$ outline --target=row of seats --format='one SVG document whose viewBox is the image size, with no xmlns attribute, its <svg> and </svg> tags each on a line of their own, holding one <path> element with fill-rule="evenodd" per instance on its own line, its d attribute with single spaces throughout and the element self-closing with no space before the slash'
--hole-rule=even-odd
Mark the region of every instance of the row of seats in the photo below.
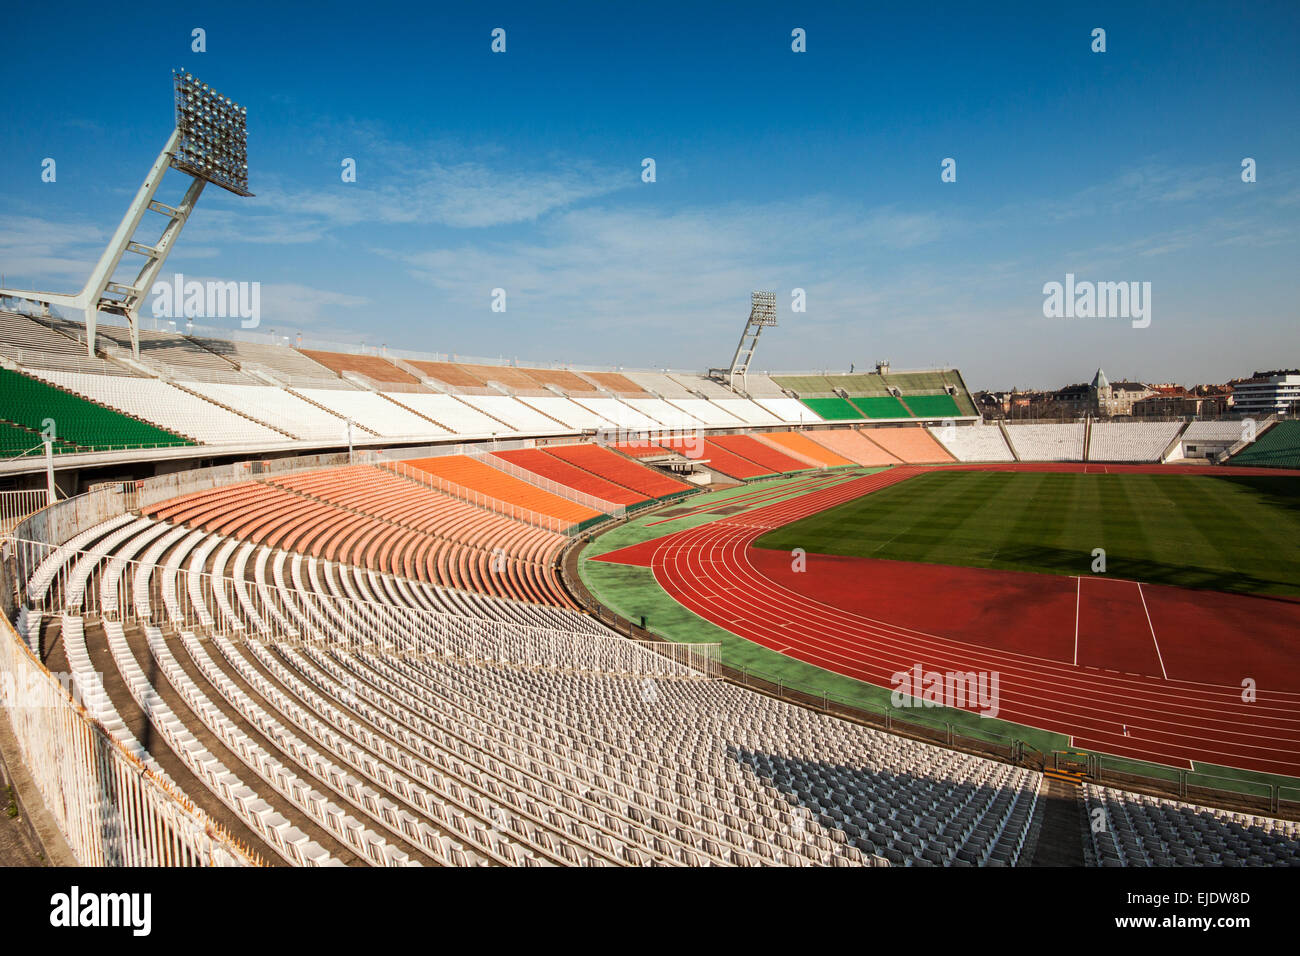
<svg viewBox="0 0 1300 956">
<path fill-rule="evenodd" d="M 627 506 L 640 503 L 648 500 L 646 496 L 591 473 L 572 463 L 541 449 L 526 448 L 492 453 L 498 458 L 543 478 L 557 482 L 574 490 L 615 504 Z"/>
<path fill-rule="evenodd" d="M 159 733 L 148 738 L 153 757 L 179 756 L 189 774 L 176 779 L 197 805 L 234 811 L 240 835 L 290 863 L 578 865 L 1016 865 L 1037 809 L 1038 774 L 862 728 L 726 684 L 698 679 L 642 679 L 462 660 L 442 646 L 445 625 L 400 613 L 343 566 L 201 531 L 158 532 L 144 525 L 130 541 L 100 549 L 92 563 L 111 553 L 141 555 L 124 589 L 136 596 L 134 620 L 112 627 L 113 658 L 138 701 L 116 696 L 118 709 L 144 711 Z M 409 582 L 384 580 L 389 602 L 410 598 Z M 284 618 L 273 631 L 258 627 L 269 607 Z M 369 621 L 375 638 L 367 646 L 341 638 L 365 631 Z M 170 621 L 178 636 L 167 638 L 154 622 Z"/>
<path fill-rule="evenodd" d="M 137 330 L 138 356 L 143 363 L 167 370 L 175 377 L 238 384 L 250 384 L 253 380 L 225 358 L 209 350 L 191 338 L 171 332 L 149 329 L 141 325 Z M 98 347 L 110 343 L 120 349 L 129 351 L 132 347 L 130 329 L 110 324 L 97 326 Z"/>
<path fill-rule="evenodd" d="M 777 446 L 784 451 L 815 466 L 830 467 L 854 466 L 854 461 L 825 446 L 814 441 L 802 432 L 766 432 L 755 436 L 760 440 Z"/>
<path fill-rule="evenodd" d="M 1082 792 L 1090 826 L 1084 841 L 1089 864 L 1105 866 L 1300 866 L 1300 823 L 1231 811 L 1209 809 L 1185 803 L 1083 783 Z"/>
<path fill-rule="evenodd" d="M 1231 465 L 1300 469 L 1300 421 L 1289 420 L 1279 422 L 1262 433 L 1251 443 L 1232 456 L 1227 463 Z"/>
<path fill-rule="evenodd" d="M 1013 461 L 1014 457 L 1002 434 L 1002 430 L 997 425 L 977 425 L 964 427 L 931 427 L 930 432 L 957 460 L 965 462 L 996 462 Z"/>
<path fill-rule="evenodd" d="M 1038 423 L 1007 425 L 1006 432 L 1017 458 L 1023 461 L 1082 461 L 1084 457 L 1085 433 L 1085 423 L 1080 422 L 1063 424 Z"/>
<path fill-rule="evenodd" d="M 84 339 L 84 329 L 69 329 L 67 334 L 59 330 L 67 327 L 60 320 L 45 316 L 38 321 L 23 315 L 0 309 L 0 352 L 26 367 L 58 369 L 104 374 L 133 375 L 132 371 L 124 366 L 87 355 Z"/>
<path fill-rule="evenodd" d="M 1102 462 L 1148 462 L 1161 460 L 1166 449 L 1177 435 L 1182 426 L 1180 422 L 1093 422 L 1088 442 L 1088 460 Z"/>
<path fill-rule="evenodd" d="M 86 449 L 191 445 L 193 441 L 181 434 L 160 428 L 142 418 L 154 418 L 153 414 L 134 418 L 110 406 L 113 402 L 96 403 L 81 397 L 77 384 L 83 381 L 93 381 L 128 391 L 144 386 L 149 380 L 54 370 L 37 371 L 33 373 L 51 379 L 46 381 L 0 367 L 0 418 L 24 427 L 38 436 L 53 424 L 53 432 L 58 440 Z M 133 402 L 135 412 L 147 411 L 143 405 Z M 20 444 L 28 439 L 18 436 L 11 436 Z M 170 389 L 173 393 L 185 397 L 179 390 Z"/>
<path fill-rule="evenodd" d="M 464 455 L 449 455 L 440 457 L 413 459 L 403 462 L 408 466 L 483 495 L 489 498 L 512 505 L 574 525 L 600 517 L 601 512 L 538 487 L 495 468 L 476 458 Z"/>
<path fill-rule="evenodd" d="M 532 602 L 568 606 L 572 603 L 559 582 L 555 561 L 566 539 L 562 536 L 471 505 L 378 468 L 361 466 L 347 469 L 298 474 L 267 482 L 250 482 L 188 495 L 148 507 L 149 516 L 251 541 L 272 548 L 343 562 L 436 585 Z"/>
<path fill-rule="evenodd" d="M 551 455 L 635 492 L 647 498 L 659 498 L 683 493 L 692 489 L 689 484 L 632 461 L 612 450 L 595 444 L 574 444 L 547 446 L 544 450 Z"/>
<path fill-rule="evenodd" d="M 953 460 L 951 455 L 937 442 L 926 429 L 914 426 L 902 427 L 883 427 L 861 428 L 862 434 L 901 462 L 911 464 L 926 464 L 947 463 Z"/>
<path fill-rule="evenodd" d="M 44 454 L 44 440 L 41 434 L 13 423 L 0 420 L 0 459 L 29 455 L 36 456 Z M 51 442 L 53 454 L 75 453 L 84 450 L 77 446 L 56 438 Z"/>
</svg>

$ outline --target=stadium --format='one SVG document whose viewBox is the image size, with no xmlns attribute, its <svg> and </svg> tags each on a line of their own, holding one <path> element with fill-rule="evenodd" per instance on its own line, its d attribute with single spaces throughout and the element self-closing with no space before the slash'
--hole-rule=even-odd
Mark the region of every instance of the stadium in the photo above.
<svg viewBox="0 0 1300 956">
<path fill-rule="evenodd" d="M 810 372 L 785 358 L 800 325 L 781 292 L 737 287 L 716 324 L 740 344 L 687 370 L 658 368 L 637 348 L 610 364 L 464 356 L 238 327 L 243 290 L 218 289 L 230 313 L 165 269 L 206 184 L 225 190 L 235 215 L 251 194 L 244 109 L 192 72 L 174 72 L 175 127 L 79 292 L 0 288 L 0 512 L 5 780 L 51 862 L 74 866 L 364 867 L 623 866 L 1004 867 L 1293 866 L 1300 862 L 1300 582 L 1300 427 L 1292 408 L 1150 417 L 1083 414 L 1031 421 L 984 416 L 960 366 Z M 165 170 L 189 184 L 180 200 L 159 198 Z M 1098 369 L 1092 396 L 1112 391 Z"/>
</svg>

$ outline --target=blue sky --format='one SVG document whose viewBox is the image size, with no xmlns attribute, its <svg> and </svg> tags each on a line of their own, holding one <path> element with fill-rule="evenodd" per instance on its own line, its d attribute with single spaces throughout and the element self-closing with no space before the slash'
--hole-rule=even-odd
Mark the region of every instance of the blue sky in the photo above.
<svg viewBox="0 0 1300 956">
<path fill-rule="evenodd" d="M 498 4 L 443 11 L 380 3 L 316 3 L 309 15 L 258 4 L 19 6 L 9 11 L 0 77 L 6 149 L 0 152 L 0 271 L 9 287 L 69 290 L 80 285 L 172 126 L 170 69 L 181 66 L 248 108 L 251 200 L 208 187 L 168 263 L 166 274 L 261 283 L 264 330 L 465 355 L 648 367 L 703 368 L 729 360 L 755 288 L 776 289 L 781 326 L 764 334 L 754 367 L 777 370 L 845 369 L 888 358 L 896 369 L 956 364 L 972 388 L 1085 382 L 1100 365 L 1114 378 L 1209 382 L 1300 362 L 1296 285 L 1300 207 L 1300 4 L 1159 4 L 841 4 L 585 5 Z M 1086 280 L 1151 282 L 1152 324 L 1139 330 L 1123 319 L 1046 319 L 1042 287 L 1069 273 Z M 171 172 L 161 198 L 179 198 L 185 178 Z M 357 183 L 341 182 L 342 158 L 357 160 Z M 492 28 L 506 29 L 507 52 L 490 52 Z M 1242 158 L 1256 159 L 1258 182 L 1241 182 Z M 807 30 L 807 53 L 791 52 L 793 28 Z M 192 28 L 206 29 L 207 52 L 191 52 Z M 57 160 L 57 182 L 40 181 L 43 158 Z M 807 312 L 789 311 L 793 288 L 806 290 Z M 507 312 L 490 311 L 492 289 L 506 289 Z M 1107 52 L 1091 52 L 1093 27 L 1106 29 Z M 655 158 L 657 182 L 641 182 L 642 158 Z M 945 157 L 957 160 L 957 182 L 940 182 Z"/>
</svg>

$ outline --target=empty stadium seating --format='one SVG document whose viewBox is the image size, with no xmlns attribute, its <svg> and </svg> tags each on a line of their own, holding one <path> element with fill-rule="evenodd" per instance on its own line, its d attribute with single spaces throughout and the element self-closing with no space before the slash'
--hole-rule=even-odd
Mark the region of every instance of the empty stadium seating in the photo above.
<svg viewBox="0 0 1300 956">
<path fill-rule="evenodd" d="M 836 467 L 852 466 L 856 462 L 828 448 L 813 441 L 804 433 L 792 432 L 766 432 L 755 436 L 761 441 L 776 445 L 783 451 L 813 466 Z"/>
<path fill-rule="evenodd" d="M 576 524 L 600 517 L 601 512 L 558 496 L 498 470 L 480 460 L 464 455 L 450 455 L 441 457 L 413 459 L 403 463 L 494 499 L 572 524 Z"/>
<path fill-rule="evenodd" d="M 413 411 L 458 435 L 484 437 L 510 430 L 507 425 L 465 402 L 462 398 L 445 394 L 404 392 L 385 394 L 389 400 Z"/>
<path fill-rule="evenodd" d="M 542 386 L 557 388 L 566 393 L 579 392 L 577 393 L 598 391 L 593 384 L 574 372 L 563 369 L 544 369 L 531 367 L 524 370 L 530 378 Z"/>
<path fill-rule="evenodd" d="M 0 420 L 12 423 L 6 430 L 6 445 L 14 455 L 41 441 L 41 434 L 52 420 L 57 445 L 64 451 L 74 450 L 66 445 L 75 445 L 85 449 L 96 449 L 191 445 L 192 440 L 86 399 L 61 387 L 0 367 Z M 59 371 L 45 374 L 71 377 L 70 384 L 93 376 Z M 143 380 L 97 376 L 112 384 L 139 382 Z"/>
<path fill-rule="evenodd" d="M 754 399 L 760 405 L 784 422 L 792 424 L 813 424 L 820 421 L 821 417 L 805 405 L 795 399 L 785 398 L 769 398 L 763 397 Z"/>
<path fill-rule="evenodd" d="M 681 438 L 675 437 L 659 441 L 663 446 L 679 453 L 688 458 L 706 462 L 709 468 L 735 479 L 743 480 L 775 474 L 769 466 L 761 465 L 731 452 L 707 438 Z"/>
<path fill-rule="evenodd" d="M 490 416 L 505 423 L 508 429 L 521 433 L 540 434 L 561 432 L 565 430 L 565 426 L 517 399 L 509 396 L 465 395 L 463 401 Z"/>
<path fill-rule="evenodd" d="M 1247 866 L 1300 865 L 1300 825 L 1296 822 L 1209 808 L 1083 783 L 1084 806 L 1090 821 L 1103 819 L 1105 826 L 1089 826 L 1085 846 L 1089 864 L 1105 866 Z"/>
<path fill-rule="evenodd" d="M 1015 460 L 1003 437 L 1001 429 L 994 425 L 977 425 L 971 426 L 930 427 L 930 432 L 957 460 L 967 462 L 994 462 Z"/>
<path fill-rule="evenodd" d="M 1018 458 L 1024 461 L 1082 461 L 1084 456 L 1085 424 L 1081 422 L 1069 424 L 1051 424 L 1033 423 L 1029 424 L 1007 423 L 1006 434 Z"/>
<path fill-rule="evenodd" d="M 634 372 L 630 371 L 623 374 L 643 389 L 668 399 L 693 397 L 692 393 L 681 384 L 672 378 L 668 374 L 655 372 Z"/>
<path fill-rule="evenodd" d="M 582 493 L 592 495 L 603 500 L 626 506 L 647 501 L 646 496 L 591 473 L 542 449 L 526 448 L 492 453 L 497 457 L 544 478 L 557 482 Z"/>
<path fill-rule="evenodd" d="M 353 387 L 339 378 L 338 373 L 312 360 L 302 353 L 287 346 L 253 341 L 239 340 L 204 335 L 189 336 L 198 345 L 244 370 L 250 367 L 261 367 L 288 384 L 311 384 L 317 387 Z"/>
<path fill-rule="evenodd" d="M 1266 430 L 1253 441 L 1228 459 L 1228 464 L 1233 465 L 1300 469 L 1300 421 L 1289 420 L 1279 422 Z"/>
<path fill-rule="evenodd" d="M 947 463 L 953 460 L 952 456 L 939 445 L 925 428 L 915 426 L 887 427 L 862 428 L 861 433 L 889 453 L 905 463 L 914 464 Z"/>
<path fill-rule="evenodd" d="M 1207 441 L 1220 442 L 1226 441 L 1234 443 L 1242 438 L 1246 430 L 1243 422 L 1238 420 L 1226 420 L 1224 421 L 1195 421 L 1190 423 L 1180 437 L 1187 442 Z"/>
<path fill-rule="evenodd" d="M 903 400 L 914 415 L 919 418 L 955 418 L 964 414 L 959 408 L 955 399 L 946 393 L 906 395 Z"/>
<path fill-rule="evenodd" d="M 648 498 L 657 498 L 678 494 L 690 490 L 691 486 L 647 467 L 628 460 L 622 455 L 597 445 L 589 444 L 550 445 L 544 449 L 547 453 L 633 491 Z"/>
<path fill-rule="evenodd" d="M 162 534 L 146 520 L 91 557 L 66 556 L 132 596 L 137 623 L 110 622 L 105 643 L 87 641 L 86 660 L 76 653 L 81 633 L 68 621 L 69 659 L 107 675 L 101 711 L 133 737 L 145 760 L 160 765 L 200 807 L 234 816 L 235 833 L 292 864 L 614 865 L 1015 865 L 1024 850 L 1037 803 L 1039 774 L 865 729 L 719 682 L 696 679 L 636 679 L 608 673 L 545 669 L 503 661 L 467 663 L 445 650 L 452 620 L 481 627 L 511 604 L 480 598 L 479 619 L 402 616 L 408 626 L 387 631 L 403 642 L 351 648 L 331 628 L 381 626 L 393 612 L 360 600 L 381 587 L 392 601 L 440 598 L 407 582 L 352 573 L 351 569 L 200 532 Z M 589 642 L 602 640 L 599 629 L 575 615 L 547 622 Z M 266 631 L 261 641 L 231 639 L 230 621 Z M 231 589 L 207 588 L 204 574 L 230 575 Z M 141 564 L 129 576 L 116 554 L 137 556 Z M 259 616 L 258 609 L 276 608 L 277 623 Z M 172 623 L 170 636 L 153 622 Z"/>
<path fill-rule="evenodd" d="M 781 424 L 782 420 L 773 413 L 752 401 L 744 399 L 714 399 L 711 403 L 746 424 L 759 425 L 770 425 Z"/>
<path fill-rule="evenodd" d="M 425 375 L 452 387 L 471 388 L 486 388 L 486 382 L 471 372 L 468 367 L 458 363 L 412 360 L 408 363 Z"/>
<path fill-rule="evenodd" d="M 12 423 L 0 420 L 0 459 L 29 455 L 35 456 L 44 454 L 44 440 L 40 432 L 23 428 Z M 75 445 L 55 438 L 51 443 L 53 454 L 75 453 L 81 450 Z"/>
<path fill-rule="evenodd" d="M 620 373 L 612 372 L 585 372 L 584 376 L 606 390 L 624 396 L 631 396 L 648 397 L 647 393 L 635 382 Z"/>
<path fill-rule="evenodd" d="M 859 420 L 867 416 L 855 405 L 844 399 L 836 397 L 801 398 L 801 403 L 823 420 L 832 421 L 844 421 Z"/>
<path fill-rule="evenodd" d="M 710 444 L 753 462 L 773 473 L 790 473 L 814 467 L 748 435 L 721 435 L 710 438 Z"/>
<path fill-rule="evenodd" d="M 399 405 L 398 400 L 405 400 L 408 393 L 394 393 L 395 399 L 390 399 L 379 393 L 361 390 L 349 391 L 302 387 L 294 390 L 308 399 L 327 408 L 344 419 L 349 419 L 375 435 L 390 437 L 441 437 L 449 434 L 447 430 Z"/>
<path fill-rule="evenodd" d="M 319 364 L 340 374 L 347 372 L 355 372 L 378 384 L 392 383 L 406 385 L 415 385 L 420 384 L 417 379 L 381 356 L 301 349 L 303 355 Z"/>
<path fill-rule="evenodd" d="M 555 396 L 520 396 L 519 401 L 537 410 L 550 418 L 554 419 L 573 429 L 589 429 L 612 428 L 616 426 L 603 416 L 566 398 Z"/>
<path fill-rule="evenodd" d="M 224 358 L 210 351 L 192 339 L 174 332 L 149 329 L 142 325 L 138 330 L 139 362 L 155 367 L 172 377 L 231 383 L 248 383 L 250 379 Z M 111 324 L 101 324 L 98 328 L 97 347 L 114 346 L 123 353 L 128 353 L 132 346 L 129 329 Z"/>
<path fill-rule="evenodd" d="M 33 319 L 17 313 L 0 310 L 0 353 L 29 368 L 63 369 L 70 371 L 131 376 L 135 373 L 126 366 L 86 355 L 84 328 L 52 318 Z"/>
<path fill-rule="evenodd" d="M 911 417 L 911 412 L 899 399 L 892 395 L 874 396 L 864 396 L 850 395 L 850 403 L 862 413 L 857 417 L 872 419 L 895 419 Z"/>
<path fill-rule="evenodd" d="M 810 439 L 857 464 L 870 467 L 879 467 L 898 464 L 899 459 L 855 429 L 845 428 L 812 430 L 806 433 Z"/>
<path fill-rule="evenodd" d="M 251 418 L 262 418 L 287 432 L 295 438 L 306 440 L 341 442 L 346 439 L 346 420 L 286 390 L 266 385 L 233 384 L 197 381 L 183 381 L 178 383 L 188 389 Z"/>
<path fill-rule="evenodd" d="M 150 422 L 202 444 L 235 444 L 251 442 L 282 442 L 289 439 L 288 435 L 250 418 L 225 409 L 159 379 L 95 375 L 55 370 L 33 370 L 34 374 L 62 388 L 123 412 L 133 417 Z"/>
<path fill-rule="evenodd" d="M 1181 429 L 1181 424 L 1177 422 L 1095 422 L 1091 425 L 1087 460 L 1093 461 L 1134 462 L 1151 462 L 1161 460 L 1164 452 Z"/>
<path fill-rule="evenodd" d="M 681 409 L 662 399 L 642 398 L 625 398 L 622 402 L 636 412 L 654 421 L 662 428 L 673 430 L 692 430 L 703 424 Z"/>
<path fill-rule="evenodd" d="M 591 397 L 576 395 L 571 399 L 596 415 L 620 428 L 646 432 L 664 431 L 668 427 L 637 411 L 625 403 L 611 398 Z"/>
<path fill-rule="evenodd" d="M 695 419 L 710 427 L 722 427 L 733 428 L 742 426 L 745 422 L 715 402 L 696 398 L 672 398 L 670 403 Z"/>
<path fill-rule="evenodd" d="M 615 444 L 611 447 L 616 451 L 629 457 L 638 459 L 662 457 L 670 453 L 670 449 L 647 439 Z"/>
</svg>

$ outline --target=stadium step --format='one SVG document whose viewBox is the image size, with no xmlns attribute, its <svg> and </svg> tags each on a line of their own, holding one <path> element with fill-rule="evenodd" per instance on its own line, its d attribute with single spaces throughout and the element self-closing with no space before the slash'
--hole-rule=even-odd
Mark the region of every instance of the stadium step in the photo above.
<svg viewBox="0 0 1300 956">
<path fill-rule="evenodd" d="M 1080 772 L 1053 769 L 1049 768 L 1044 771 L 1044 776 L 1067 785 L 1078 787 L 1083 783 L 1084 775 Z"/>
<path fill-rule="evenodd" d="M 1045 771 L 1038 802 L 1042 809 L 1041 825 L 1030 866 L 1085 866 L 1083 844 L 1086 824 L 1079 787 L 1050 776 Z"/>
</svg>

